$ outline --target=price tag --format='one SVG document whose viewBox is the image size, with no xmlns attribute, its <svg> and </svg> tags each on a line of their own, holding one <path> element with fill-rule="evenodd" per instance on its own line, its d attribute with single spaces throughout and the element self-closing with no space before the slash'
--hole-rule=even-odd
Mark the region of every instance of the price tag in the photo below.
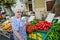
<svg viewBox="0 0 60 40">
<path fill-rule="evenodd" d="M 46 21 L 51 22 L 52 22 L 52 21 L 54 18 L 55 14 L 51 13 L 49 13 L 46 19 Z"/>
</svg>

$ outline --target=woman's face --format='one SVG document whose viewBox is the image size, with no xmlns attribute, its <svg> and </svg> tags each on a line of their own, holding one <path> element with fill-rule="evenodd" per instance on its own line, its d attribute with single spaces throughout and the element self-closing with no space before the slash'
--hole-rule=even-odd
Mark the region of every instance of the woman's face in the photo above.
<svg viewBox="0 0 60 40">
<path fill-rule="evenodd" d="M 21 16 L 22 12 L 19 8 L 17 11 L 16 9 L 16 16 L 19 17 Z"/>
</svg>

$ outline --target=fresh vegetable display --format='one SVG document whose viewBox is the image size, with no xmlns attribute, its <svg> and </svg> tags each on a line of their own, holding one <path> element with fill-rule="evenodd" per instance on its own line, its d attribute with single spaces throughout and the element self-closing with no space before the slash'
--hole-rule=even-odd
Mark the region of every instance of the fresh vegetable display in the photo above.
<svg viewBox="0 0 60 40">
<path fill-rule="evenodd" d="M 46 40 L 60 40 L 60 23 L 54 23 L 54 27 L 53 25 L 54 29 L 52 30 L 51 31 L 48 36 Z"/>
<path fill-rule="evenodd" d="M 39 19 L 34 19 L 34 20 L 29 23 L 31 24 L 26 24 L 26 31 L 27 33 L 31 33 L 35 31 L 34 28 L 34 27 L 39 21 Z"/>
<path fill-rule="evenodd" d="M 54 23 L 54 26 L 56 30 L 60 30 L 60 23 Z"/>
<path fill-rule="evenodd" d="M 39 33 L 31 33 L 30 35 L 29 33 L 29 38 L 31 38 L 35 40 L 42 40 L 42 35 Z"/>
<path fill-rule="evenodd" d="M 35 25 L 41 20 L 38 19 L 34 19 L 34 20 L 30 22 L 30 24 Z"/>
<path fill-rule="evenodd" d="M 51 28 L 52 24 L 52 22 L 43 21 L 39 21 L 34 27 L 35 30 L 40 30 L 47 31 Z"/>
<path fill-rule="evenodd" d="M 29 38 L 36 39 L 36 34 L 32 33 L 30 35 L 29 33 Z"/>
<path fill-rule="evenodd" d="M 38 38 L 39 37 L 41 37 L 43 36 L 39 33 L 37 33 Z"/>
<path fill-rule="evenodd" d="M 42 40 L 42 35 L 39 33 L 37 33 L 38 40 Z"/>
<path fill-rule="evenodd" d="M 29 33 L 30 33 L 34 32 L 34 28 L 33 25 L 29 24 L 26 24 L 26 32 Z"/>
<path fill-rule="evenodd" d="M 39 21 L 36 25 L 27 24 L 26 27 L 26 31 L 29 33 L 31 33 L 35 31 L 36 30 L 40 30 L 47 31 L 51 28 L 52 24 L 52 22 L 43 21 Z"/>
<path fill-rule="evenodd" d="M 48 36 L 46 40 L 60 40 L 60 32 L 53 30 L 52 29 Z"/>
<path fill-rule="evenodd" d="M 42 40 L 42 38 L 38 37 L 38 40 Z"/>
</svg>

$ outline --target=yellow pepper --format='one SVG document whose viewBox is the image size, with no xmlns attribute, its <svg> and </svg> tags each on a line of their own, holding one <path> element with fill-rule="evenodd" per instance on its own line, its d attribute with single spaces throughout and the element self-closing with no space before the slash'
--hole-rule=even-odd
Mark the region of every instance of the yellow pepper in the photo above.
<svg viewBox="0 0 60 40">
<path fill-rule="evenodd" d="M 37 39 L 36 38 L 36 34 L 31 33 L 30 35 L 29 33 L 29 38 Z"/>
<path fill-rule="evenodd" d="M 37 39 L 36 38 L 36 34 L 32 33 L 30 35 L 29 33 L 29 38 Z M 39 33 L 37 33 L 38 40 L 42 40 L 42 35 Z"/>
<path fill-rule="evenodd" d="M 38 40 L 42 40 L 42 38 L 40 37 L 38 37 Z"/>
<path fill-rule="evenodd" d="M 32 34 L 32 38 L 35 39 L 36 39 L 36 34 Z"/>
</svg>

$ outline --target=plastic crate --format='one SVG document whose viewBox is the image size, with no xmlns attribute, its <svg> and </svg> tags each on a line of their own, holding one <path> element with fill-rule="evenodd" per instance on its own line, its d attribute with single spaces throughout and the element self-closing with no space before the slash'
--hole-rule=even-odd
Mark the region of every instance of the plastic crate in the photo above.
<svg viewBox="0 0 60 40">
<path fill-rule="evenodd" d="M 0 40 L 14 40 L 13 37 L 13 36 L 12 32 L 8 32 L 10 33 L 6 32 L 4 35 L 4 33 L 0 33 Z M 4 32 L 4 31 L 3 30 L 3 32 Z"/>
<path fill-rule="evenodd" d="M 50 32 L 51 32 L 52 29 L 54 29 L 53 25 L 50 30 L 47 31 L 49 32 L 38 30 L 37 30 L 32 33 L 36 34 L 36 39 L 33 39 L 28 37 L 28 40 L 38 40 L 37 32 L 38 34 L 39 32 L 42 36 L 42 40 L 45 40 Z M 29 35 L 28 34 L 28 36 L 29 36 Z"/>
<path fill-rule="evenodd" d="M 34 40 L 36 39 L 28 38 L 28 40 Z"/>
</svg>

